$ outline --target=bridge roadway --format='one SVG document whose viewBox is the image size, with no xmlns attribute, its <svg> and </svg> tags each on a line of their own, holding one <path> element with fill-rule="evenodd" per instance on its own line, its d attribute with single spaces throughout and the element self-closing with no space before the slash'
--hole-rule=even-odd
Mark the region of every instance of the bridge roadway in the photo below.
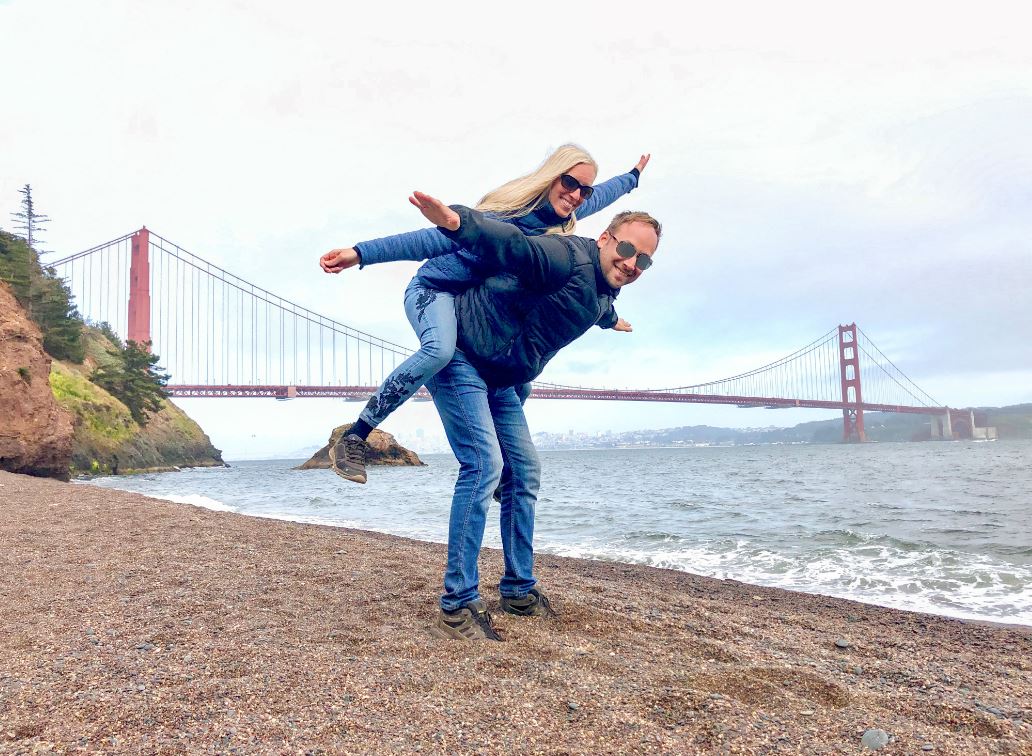
<svg viewBox="0 0 1032 756">
<path fill-rule="evenodd" d="M 869 403 L 851 404 L 840 401 L 797 399 L 769 397 L 713 395 L 683 392 L 559 387 L 535 387 L 529 398 L 541 399 L 666 402 L 729 405 L 745 408 L 808 408 L 838 410 L 848 409 L 869 412 L 886 412 L 931 415 L 942 415 L 949 410 L 944 407 L 926 407 Z M 366 401 L 380 386 L 346 386 L 226 385 L 218 386 L 196 385 L 169 385 L 165 388 L 173 398 L 272 398 L 280 400 L 299 398 L 337 398 L 353 401 Z M 412 397 L 417 401 L 430 401 L 430 394 L 423 388 Z"/>
</svg>

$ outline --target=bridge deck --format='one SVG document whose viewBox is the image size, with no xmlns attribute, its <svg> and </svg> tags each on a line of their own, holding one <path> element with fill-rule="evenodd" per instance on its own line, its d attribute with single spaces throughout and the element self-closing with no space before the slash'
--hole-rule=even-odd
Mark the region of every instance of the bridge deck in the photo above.
<svg viewBox="0 0 1032 756">
<path fill-rule="evenodd" d="M 639 390 L 555 388 L 543 388 L 535 387 L 529 398 L 546 399 L 656 402 L 731 405 L 747 408 L 762 407 L 774 409 L 787 408 L 806 408 L 835 410 L 858 409 L 869 412 L 886 412 L 933 415 L 942 415 L 947 408 L 869 403 L 852 404 L 839 401 L 795 399 L 753 396 L 734 396 Z M 198 385 L 168 385 L 170 396 L 184 398 L 273 398 L 282 400 L 298 398 L 337 398 L 364 402 L 379 386 L 295 386 L 279 385 L 259 386 L 237 385 L 210 386 Z M 417 401 L 430 401 L 430 396 L 424 387 L 413 398 Z"/>
</svg>

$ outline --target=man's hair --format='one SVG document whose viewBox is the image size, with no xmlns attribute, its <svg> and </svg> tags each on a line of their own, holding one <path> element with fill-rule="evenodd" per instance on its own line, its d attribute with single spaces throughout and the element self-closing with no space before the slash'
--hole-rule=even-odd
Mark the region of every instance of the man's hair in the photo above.
<svg viewBox="0 0 1032 756">
<path fill-rule="evenodd" d="M 641 211 L 623 211 L 614 216 L 606 230 L 611 236 L 615 232 L 622 226 L 628 223 L 637 222 L 644 223 L 652 227 L 656 234 L 657 238 L 657 244 L 661 236 L 662 230 L 661 223 L 648 213 Z"/>
</svg>

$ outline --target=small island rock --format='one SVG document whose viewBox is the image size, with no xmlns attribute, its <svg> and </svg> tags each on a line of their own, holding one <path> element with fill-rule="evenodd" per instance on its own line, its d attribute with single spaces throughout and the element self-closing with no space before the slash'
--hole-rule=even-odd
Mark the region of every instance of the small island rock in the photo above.
<svg viewBox="0 0 1032 756">
<path fill-rule="evenodd" d="M 367 465 L 396 466 L 423 466 L 424 464 L 415 453 L 401 446 L 391 434 L 374 429 L 367 440 L 369 445 L 367 460 Z M 311 458 L 296 469 L 328 469 L 332 466 L 329 457 L 329 450 L 332 445 L 336 444 L 340 437 L 350 429 L 351 424 L 345 424 L 334 429 L 330 436 L 329 442 L 318 451 Z"/>
</svg>

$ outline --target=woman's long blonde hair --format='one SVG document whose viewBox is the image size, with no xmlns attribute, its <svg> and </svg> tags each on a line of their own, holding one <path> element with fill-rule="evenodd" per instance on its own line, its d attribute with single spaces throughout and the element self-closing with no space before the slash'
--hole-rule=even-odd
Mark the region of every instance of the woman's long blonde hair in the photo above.
<svg viewBox="0 0 1032 756">
<path fill-rule="evenodd" d="M 477 210 L 491 212 L 502 218 L 516 218 L 528 214 L 546 202 L 550 188 L 555 179 L 578 164 L 585 163 L 591 165 L 597 173 L 598 165 L 588 152 L 574 144 L 565 144 L 557 149 L 532 173 L 510 181 L 485 195 L 476 206 Z M 576 223 L 576 212 L 560 225 L 549 229 L 547 233 L 567 235 L 573 233 Z"/>
</svg>

